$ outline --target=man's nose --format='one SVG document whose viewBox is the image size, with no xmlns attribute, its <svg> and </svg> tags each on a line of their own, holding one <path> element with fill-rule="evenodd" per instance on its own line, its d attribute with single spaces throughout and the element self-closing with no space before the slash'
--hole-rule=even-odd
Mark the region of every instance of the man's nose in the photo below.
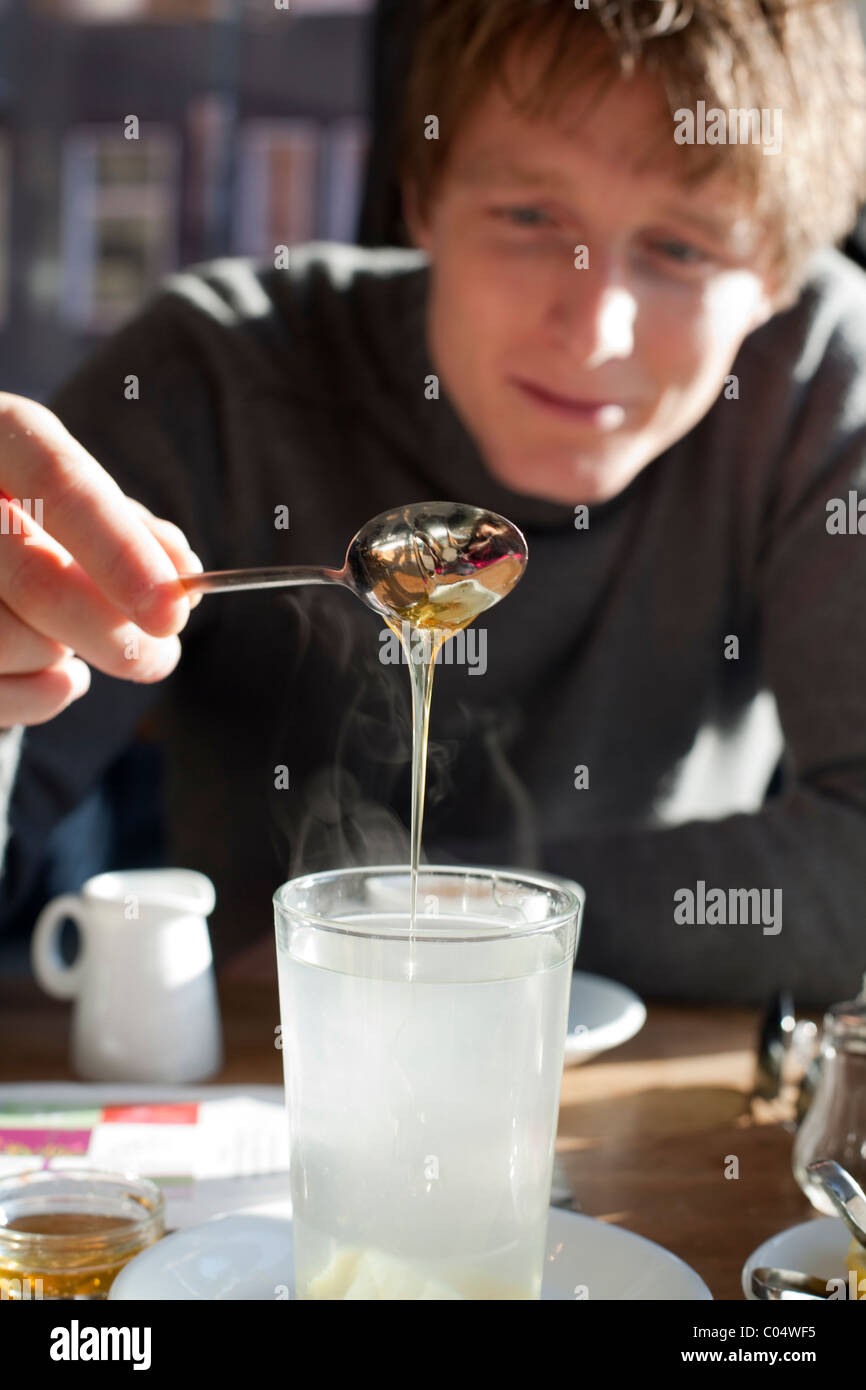
<svg viewBox="0 0 866 1390">
<path fill-rule="evenodd" d="M 553 315 L 555 330 L 561 344 L 580 365 L 590 369 L 603 365 L 607 360 L 628 358 L 634 350 L 634 333 L 637 305 L 633 292 L 614 269 L 603 267 L 570 268 L 558 285 Z"/>
</svg>

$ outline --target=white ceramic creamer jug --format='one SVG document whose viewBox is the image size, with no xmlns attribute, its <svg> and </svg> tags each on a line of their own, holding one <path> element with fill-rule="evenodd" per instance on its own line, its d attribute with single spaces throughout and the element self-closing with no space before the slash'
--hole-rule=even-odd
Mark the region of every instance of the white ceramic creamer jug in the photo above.
<svg viewBox="0 0 866 1390">
<path fill-rule="evenodd" d="M 49 994 L 74 1001 L 70 1062 L 78 1075 L 91 1080 L 185 1083 L 211 1077 L 222 1066 L 222 1038 L 207 917 L 215 905 L 215 889 L 209 878 L 192 870 L 168 868 L 103 873 L 85 882 L 80 894 L 63 894 L 47 904 L 37 919 L 31 942 L 31 963 L 36 979 Z M 59 950 L 60 925 L 67 916 L 75 921 L 79 934 L 79 950 L 73 963 L 65 964 Z"/>
</svg>

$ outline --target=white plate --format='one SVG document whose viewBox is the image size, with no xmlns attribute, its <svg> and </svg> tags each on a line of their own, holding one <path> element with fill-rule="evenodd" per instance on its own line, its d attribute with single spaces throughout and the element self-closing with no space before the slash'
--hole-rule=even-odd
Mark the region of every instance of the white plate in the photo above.
<svg viewBox="0 0 866 1390">
<path fill-rule="evenodd" d="M 279 1298 L 278 1289 L 291 1289 L 291 1223 L 272 1206 L 242 1213 L 227 1214 L 166 1237 L 130 1261 L 115 1280 L 108 1294 L 110 1300 L 259 1300 Z M 664 1248 L 626 1230 L 583 1215 L 550 1208 L 547 1253 L 542 1295 L 543 1300 L 572 1301 L 579 1297 L 594 1300 L 712 1300 L 708 1287 L 688 1265 Z"/>
<path fill-rule="evenodd" d="M 588 1061 L 600 1053 L 623 1043 L 638 1033 L 645 1022 L 646 1008 L 638 996 L 625 986 L 591 973 L 575 971 L 572 980 L 567 1034 L 565 1042 L 565 1064 L 569 1065 Z"/>
<path fill-rule="evenodd" d="M 825 1216 L 809 1220 L 781 1232 L 767 1240 L 751 1254 L 742 1270 L 742 1288 L 747 1299 L 757 1302 L 750 1286 L 752 1269 L 763 1266 L 795 1270 L 827 1280 L 839 1278 L 847 1283 L 846 1259 L 851 1239 L 846 1226 L 840 1218 Z"/>
</svg>

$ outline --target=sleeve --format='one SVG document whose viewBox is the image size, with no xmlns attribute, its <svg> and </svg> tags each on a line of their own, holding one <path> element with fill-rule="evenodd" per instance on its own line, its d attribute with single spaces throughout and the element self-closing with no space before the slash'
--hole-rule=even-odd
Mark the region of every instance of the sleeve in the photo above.
<svg viewBox="0 0 866 1390">
<path fill-rule="evenodd" d="M 206 568 L 218 567 L 221 550 L 218 430 L 206 362 L 197 348 L 197 329 L 181 296 L 162 290 L 130 323 L 102 345 L 59 389 L 46 404 L 127 493 L 181 527 Z M 0 880 L 0 935 L 27 901 L 44 862 L 46 841 L 55 825 L 82 801 L 133 740 L 139 721 L 160 702 L 173 678 L 147 685 L 109 677 L 93 669 L 89 692 L 48 723 L 0 732 L 0 823 L 3 870 Z M 183 662 L 210 622 L 208 604 L 197 606 L 182 634 Z"/>
<path fill-rule="evenodd" d="M 783 790 L 755 812 L 655 829 L 633 828 L 575 836 L 564 832 L 543 847 L 546 867 L 581 881 L 588 897 L 577 959 L 580 968 L 614 976 L 642 992 L 656 996 L 748 1004 L 761 1003 L 774 989 L 789 988 L 800 1004 L 817 1008 L 856 995 L 866 964 L 866 373 L 862 358 L 846 367 L 848 384 L 828 391 L 824 382 L 807 411 L 798 413 L 773 482 L 756 563 L 756 600 L 764 682 L 774 695 L 786 747 Z M 834 532 L 830 516 L 844 507 L 846 530 Z M 761 904 L 742 893 L 761 888 Z"/>
</svg>

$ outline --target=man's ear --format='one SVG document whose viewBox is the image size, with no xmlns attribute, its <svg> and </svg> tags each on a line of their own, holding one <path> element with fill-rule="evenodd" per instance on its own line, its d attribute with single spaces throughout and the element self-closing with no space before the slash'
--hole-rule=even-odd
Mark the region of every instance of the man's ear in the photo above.
<svg viewBox="0 0 866 1390">
<path fill-rule="evenodd" d="M 402 210 L 404 222 L 410 234 L 414 247 L 429 250 L 430 240 L 430 232 L 428 223 L 421 215 L 420 211 L 417 185 L 414 180 L 405 180 L 402 186 Z"/>
</svg>

